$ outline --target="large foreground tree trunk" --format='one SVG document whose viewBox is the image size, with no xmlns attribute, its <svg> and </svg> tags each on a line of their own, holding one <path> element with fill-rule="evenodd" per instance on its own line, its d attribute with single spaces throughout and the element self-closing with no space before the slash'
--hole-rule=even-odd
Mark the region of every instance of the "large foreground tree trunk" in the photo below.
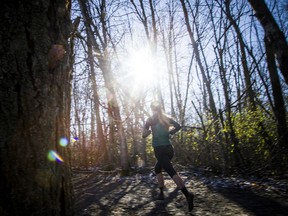
<svg viewBox="0 0 288 216">
<path fill-rule="evenodd" d="M 49 1 L 45 0 L 23 1 L 9 0 L 2 4 L 0 11 L 1 32 L 0 39 L 0 171 L 0 215 L 73 215 L 73 208 L 69 153 L 66 145 L 69 138 L 70 84 L 70 65 L 68 39 L 70 32 L 70 0 L 59 0 Z M 56 154 L 61 156 L 55 161 Z M 59 146 L 59 142 L 62 137 L 64 138 Z"/>
</svg>

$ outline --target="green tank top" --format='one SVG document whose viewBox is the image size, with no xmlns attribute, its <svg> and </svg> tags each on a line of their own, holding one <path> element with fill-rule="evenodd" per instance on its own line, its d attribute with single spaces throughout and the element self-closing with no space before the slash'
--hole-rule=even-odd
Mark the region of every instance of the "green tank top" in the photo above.
<svg viewBox="0 0 288 216">
<path fill-rule="evenodd" d="M 151 126 L 152 134 L 152 145 L 154 148 L 158 146 L 171 145 L 170 140 L 170 136 L 168 135 L 176 133 L 177 131 L 181 129 L 181 127 L 177 122 L 170 118 L 169 119 L 169 124 L 174 127 L 171 131 L 169 131 L 169 127 L 162 125 L 159 121 L 157 117 L 153 116 L 148 118 L 145 125 L 145 129 L 148 130 Z"/>
<path fill-rule="evenodd" d="M 152 146 L 154 147 L 166 145 L 170 145 L 171 144 L 170 141 L 169 132 L 169 128 L 165 128 L 164 126 L 159 123 L 155 124 L 156 125 L 151 126 L 152 130 Z"/>
</svg>

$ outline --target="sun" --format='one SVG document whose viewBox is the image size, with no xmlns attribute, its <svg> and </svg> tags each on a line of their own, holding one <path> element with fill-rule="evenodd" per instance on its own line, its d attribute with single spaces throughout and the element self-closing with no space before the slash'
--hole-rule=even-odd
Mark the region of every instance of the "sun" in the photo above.
<svg viewBox="0 0 288 216">
<path fill-rule="evenodd" d="M 151 88 L 155 87 L 156 83 L 158 82 L 160 73 L 159 66 L 159 62 L 155 54 L 152 53 L 150 48 L 148 47 L 140 47 L 142 48 L 134 49 L 130 49 L 127 56 L 126 57 L 123 61 L 122 63 L 125 69 L 124 69 L 126 73 L 126 77 L 128 78 L 127 82 L 131 84 L 133 86 L 139 88 Z"/>
<path fill-rule="evenodd" d="M 134 78 L 138 81 L 147 81 L 153 78 L 156 74 L 156 63 L 148 49 L 144 49 L 140 50 L 134 50 L 131 54 L 130 52 L 130 56 L 128 59 L 128 64 L 129 72 L 133 74 Z"/>
</svg>

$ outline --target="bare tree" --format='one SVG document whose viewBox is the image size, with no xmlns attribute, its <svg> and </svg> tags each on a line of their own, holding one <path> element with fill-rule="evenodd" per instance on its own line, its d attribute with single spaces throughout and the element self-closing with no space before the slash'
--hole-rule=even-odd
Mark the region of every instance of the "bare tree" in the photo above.
<svg viewBox="0 0 288 216">
<path fill-rule="evenodd" d="M 99 153 L 101 156 L 101 162 L 105 164 L 106 163 L 110 164 L 111 160 L 111 156 L 109 155 L 108 154 L 105 137 L 104 136 L 101 118 L 100 113 L 100 100 L 98 92 L 98 88 L 97 86 L 95 72 L 94 59 L 92 41 L 91 34 L 87 33 L 87 37 L 88 55 L 88 60 L 90 71 L 90 76 L 92 84 L 93 100 L 93 110 L 95 111 L 97 128 L 97 143 L 99 143 Z M 94 112 L 90 115 L 94 116 Z M 91 127 L 92 131 L 93 134 L 93 127 Z"/>
<path fill-rule="evenodd" d="M 288 149 L 287 142 L 288 138 L 288 134 L 286 120 L 286 112 L 285 105 L 283 97 L 283 93 L 279 77 L 277 71 L 276 63 L 274 57 L 273 52 L 274 54 L 273 48 L 275 47 L 271 44 L 271 40 L 265 36 L 265 40 L 266 52 L 268 69 L 272 86 L 272 89 L 274 101 L 274 106 L 273 108 L 277 124 L 277 128 L 279 144 L 278 149 L 278 154 L 286 153 Z M 279 167 L 279 164 L 275 165 Z"/>
<path fill-rule="evenodd" d="M 226 2 L 225 0 L 225 12 L 228 19 L 235 30 L 239 44 L 240 48 L 241 60 L 241 65 L 243 69 L 244 78 L 247 91 L 248 95 L 249 106 L 255 107 L 255 93 L 252 87 L 251 76 L 249 69 L 247 60 L 247 56 L 245 47 L 245 43 L 243 39 L 241 31 L 238 25 L 236 20 L 234 20 L 232 13 L 231 15 L 230 6 L 231 0 L 227 0 Z"/>
<path fill-rule="evenodd" d="M 171 111 L 171 115 L 175 118 L 176 116 L 176 112 L 174 106 L 174 96 L 176 99 L 176 103 L 179 109 L 181 107 L 179 98 L 181 94 L 178 90 L 180 89 L 176 87 L 179 87 L 179 83 L 176 84 L 175 80 L 175 76 L 179 77 L 178 76 L 176 67 L 174 67 L 173 61 L 175 60 L 176 63 L 176 55 L 174 59 L 173 54 L 175 53 L 173 52 L 176 48 L 176 44 L 175 39 L 176 41 L 174 30 L 175 32 L 174 23 L 175 18 L 176 6 L 175 2 L 169 2 L 169 4 L 167 4 L 167 9 L 169 14 L 167 27 L 163 25 L 163 23 L 159 22 L 161 37 L 162 35 L 162 40 L 163 44 L 164 52 L 167 64 L 167 68 L 168 76 L 170 100 Z"/>
<path fill-rule="evenodd" d="M 273 51 L 275 55 L 281 71 L 286 83 L 288 84 L 288 45 L 285 36 L 279 27 L 273 16 L 267 6 L 264 0 L 248 0 L 255 12 L 256 17 L 257 17 L 264 29 L 265 33 L 266 40 L 270 40 L 269 42 L 273 47 Z"/>
<path fill-rule="evenodd" d="M 154 6 L 154 2 L 153 0 L 149 0 L 149 5 L 148 10 L 145 6 L 145 4 L 143 0 L 139 0 L 139 5 L 136 4 L 134 0 L 130 0 L 131 4 L 132 4 L 135 11 L 139 20 L 140 20 L 145 30 L 146 37 L 148 42 L 149 43 L 151 52 L 153 56 L 156 56 L 157 48 L 157 37 L 158 33 L 156 23 L 156 18 Z M 156 99 L 162 102 L 163 102 L 163 98 L 159 82 L 158 81 L 155 87 L 154 85 L 154 89 L 155 95 L 157 95 Z M 149 26 L 149 11 L 151 15 L 151 20 L 152 26 Z M 151 34 L 152 35 L 154 36 L 152 38 Z"/>
<path fill-rule="evenodd" d="M 264 41 L 265 43 L 266 52 L 268 68 L 269 73 L 272 86 L 274 101 L 274 110 L 275 116 L 277 120 L 278 136 L 280 146 L 280 152 L 284 149 L 288 150 L 287 140 L 288 138 L 288 134 L 286 122 L 286 112 L 284 103 L 282 90 L 277 70 L 276 62 L 275 62 L 274 58 L 274 54 L 279 66 L 280 71 L 281 71 L 286 83 L 288 84 L 288 45 L 284 34 L 279 27 L 270 11 L 266 5 L 265 1 L 261 0 L 259 1 L 249 0 L 249 2 L 253 8 L 256 16 L 260 22 L 264 29 L 265 35 Z"/>
<path fill-rule="evenodd" d="M 115 128 L 117 128 L 117 133 L 119 138 L 120 146 L 120 158 L 121 166 L 123 174 L 127 174 L 129 172 L 128 153 L 127 143 L 126 138 L 124 133 L 124 129 L 121 117 L 119 104 L 118 103 L 114 85 L 114 78 L 112 74 L 111 67 L 111 61 L 109 58 L 108 45 L 108 40 L 109 36 L 108 31 L 106 20 L 106 0 L 100 0 L 96 6 L 96 9 L 100 18 L 100 26 L 94 23 L 92 19 L 89 14 L 88 2 L 85 0 L 78 0 L 80 7 L 84 20 L 86 28 L 86 32 L 91 39 L 92 45 L 96 53 L 96 57 L 98 61 L 98 65 L 103 75 L 105 86 L 107 90 L 108 110 L 109 119 L 110 123 L 110 130 L 111 134 L 110 139 L 110 144 L 116 145 L 114 134 L 115 136 Z M 102 31 L 102 34 L 99 32 Z"/>
<path fill-rule="evenodd" d="M 199 46 L 196 41 L 190 24 L 188 12 L 185 2 L 187 2 L 184 0 L 180 0 L 182 6 L 185 22 L 189 36 L 190 37 L 194 53 L 195 53 L 195 57 L 197 64 L 199 67 L 205 87 L 208 93 L 209 101 L 209 108 L 211 111 L 213 124 L 215 131 L 215 133 L 218 139 L 220 145 L 222 145 L 222 140 L 220 128 L 219 123 L 218 115 L 214 98 L 212 91 L 211 82 L 209 79 L 209 74 L 206 67 L 206 71 L 202 62 L 200 54 Z M 223 145 L 222 148 L 223 150 Z"/>
</svg>

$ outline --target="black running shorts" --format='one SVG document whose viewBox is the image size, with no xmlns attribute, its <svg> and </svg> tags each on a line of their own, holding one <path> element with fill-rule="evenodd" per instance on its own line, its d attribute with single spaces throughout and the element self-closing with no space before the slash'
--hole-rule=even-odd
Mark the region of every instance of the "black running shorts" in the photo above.
<svg viewBox="0 0 288 216">
<path fill-rule="evenodd" d="M 172 159 L 174 155 L 174 151 L 173 146 L 169 144 L 170 145 L 166 145 L 154 147 L 154 153 L 156 157 L 157 161 L 156 165 L 155 166 L 155 173 L 157 174 L 161 173 L 162 169 L 163 169 L 168 173 L 171 178 L 176 174 L 176 172 L 171 162 Z"/>
</svg>

